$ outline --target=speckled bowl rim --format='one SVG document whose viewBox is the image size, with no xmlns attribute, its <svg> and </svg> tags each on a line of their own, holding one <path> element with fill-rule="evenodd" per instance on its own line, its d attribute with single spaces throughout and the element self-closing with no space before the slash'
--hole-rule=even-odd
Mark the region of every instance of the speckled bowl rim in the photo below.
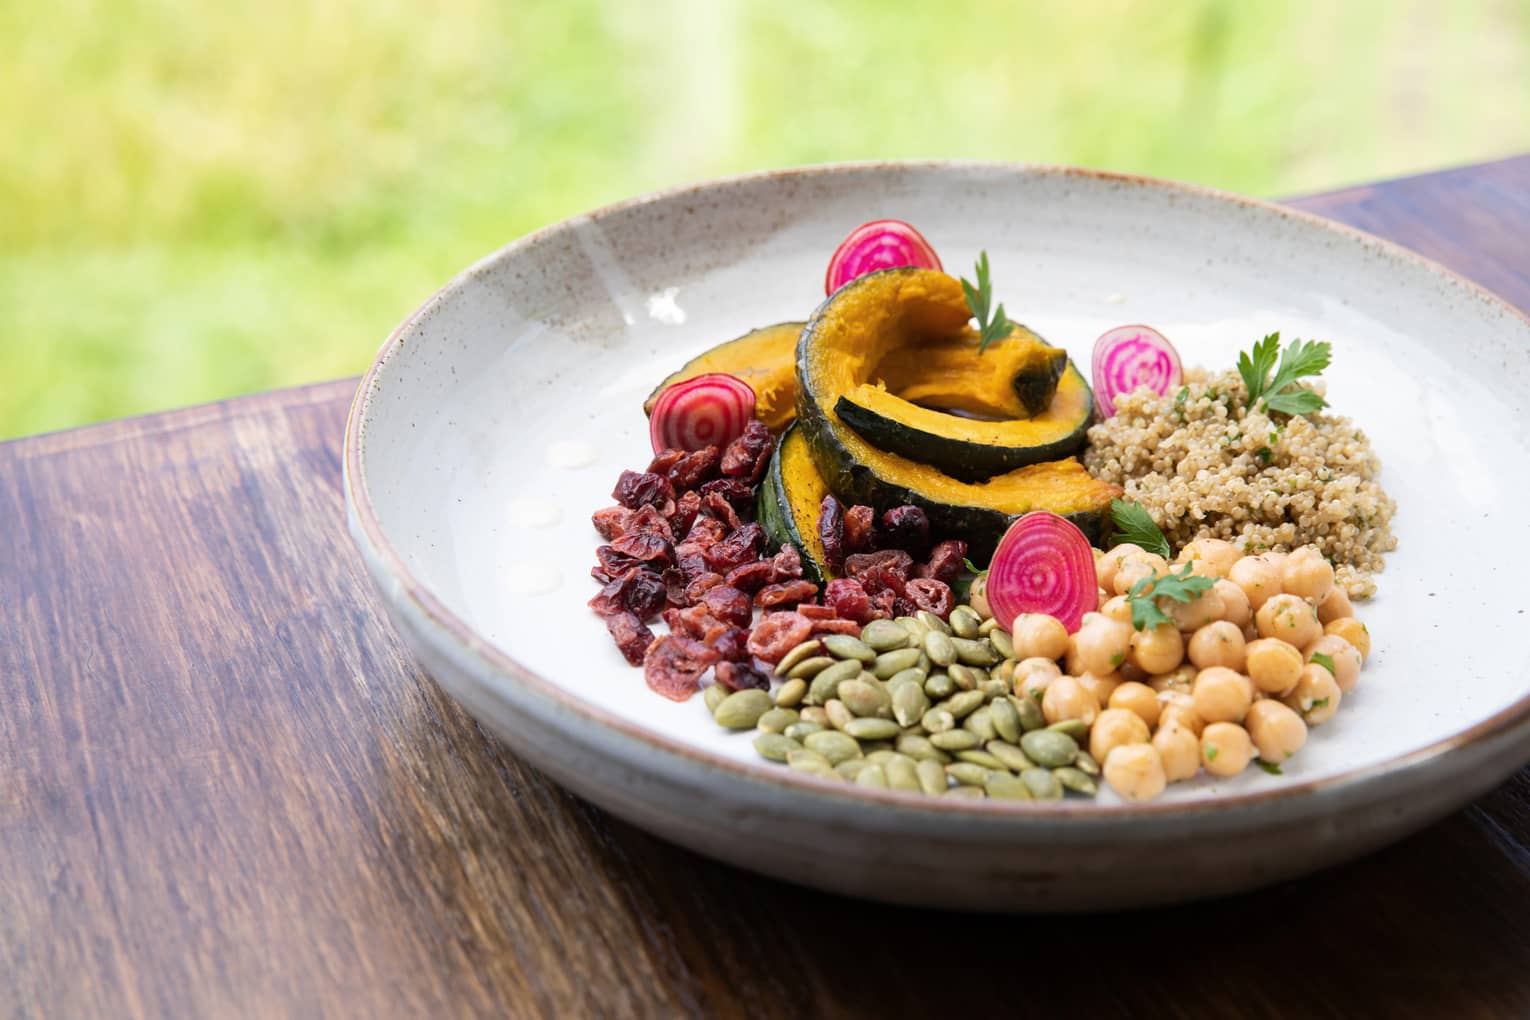
<svg viewBox="0 0 1530 1020">
<path fill-rule="evenodd" d="M 1069 166 L 1015 162 L 930 160 L 843 162 L 754 172 L 687 184 L 642 195 L 546 226 L 510 243 L 468 267 L 435 292 L 391 332 L 361 380 L 348 416 L 344 444 L 344 493 L 366 553 L 380 563 L 414 609 L 480 665 L 581 719 L 731 779 L 769 783 L 837 808 L 876 804 L 937 818 L 958 817 L 1116 822 L 1138 816 L 1164 822 L 1280 805 L 1319 794 L 1341 794 L 1421 768 L 1448 753 L 1521 729 L 1530 737 L 1530 693 L 1473 726 L 1387 760 L 1326 777 L 1283 784 L 1275 788 L 1193 801 L 1155 801 L 1105 805 L 1087 802 L 1020 802 L 927 797 L 916 793 L 865 788 L 809 776 L 771 764 L 741 761 L 682 743 L 567 692 L 483 638 L 439 600 L 407 567 L 386 535 L 367 490 L 362 443 L 372 397 L 384 368 L 411 328 L 464 285 L 503 260 L 572 225 L 702 192 L 720 192 L 764 179 L 788 177 L 816 178 L 881 171 L 1001 171 L 1027 176 L 1072 177 L 1148 189 L 1170 196 L 1178 194 L 1261 210 L 1426 271 L 1465 292 L 1468 297 L 1530 326 L 1530 316 L 1490 291 L 1433 260 L 1385 239 L 1323 217 L 1219 189 L 1151 177 Z"/>
</svg>

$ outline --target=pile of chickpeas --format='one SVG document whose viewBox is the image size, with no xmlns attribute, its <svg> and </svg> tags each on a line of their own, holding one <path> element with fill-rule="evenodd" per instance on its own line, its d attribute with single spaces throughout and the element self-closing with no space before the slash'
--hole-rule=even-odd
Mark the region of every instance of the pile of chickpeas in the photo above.
<svg viewBox="0 0 1530 1020">
<path fill-rule="evenodd" d="M 1211 587 L 1187 603 L 1160 596 L 1156 604 L 1172 622 L 1141 631 L 1134 629 L 1127 594 L 1141 578 L 1165 575 L 1172 567 L 1163 557 L 1126 543 L 1096 556 L 1100 604 L 1071 636 L 1055 617 L 1026 613 L 1014 620 L 1015 688 L 1039 698 L 1048 723 L 1077 719 L 1089 726 L 1088 747 L 1111 787 L 1130 800 L 1157 798 L 1169 783 L 1193 778 L 1201 769 L 1216 777 L 1234 777 L 1256 758 L 1275 767 L 1303 748 L 1309 728 L 1330 719 L 1355 684 L 1370 649 L 1370 638 L 1343 589 L 1335 585 L 1333 568 L 1314 546 L 1247 556 L 1226 540 L 1198 540 L 1183 547 L 1175 564 L 1190 563 L 1192 574 L 1216 579 Z M 1313 657 L 1319 655 L 1334 663 L 1332 670 Z"/>
</svg>

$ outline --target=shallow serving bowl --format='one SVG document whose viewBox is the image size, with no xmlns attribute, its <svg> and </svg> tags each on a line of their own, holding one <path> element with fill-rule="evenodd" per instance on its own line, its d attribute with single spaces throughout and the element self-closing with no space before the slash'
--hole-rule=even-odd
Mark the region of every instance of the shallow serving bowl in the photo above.
<svg viewBox="0 0 1530 1020">
<path fill-rule="evenodd" d="M 431 675 L 517 752 L 586 799 L 673 841 L 754 870 L 853 895 L 928 905 L 990 909 L 1082 910 L 1158 903 L 1241 890 L 1302 873 L 1383 845 L 1471 800 L 1530 758 L 1525 596 L 1516 555 L 1530 453 L 1530 323 L 1508 306 L 1436 265 L 1356 231 L 1264 203 L 1171 183 L 1069 169 L 1008 165 L 880 163 L 766 173 L 675 190 L 584 215 L 520 239 L 461 274 L 395 330 L 362 382 L 348 425 L 345 466 L 350 528 L 397 627 Z M 592 511 L 605 505 L 619 469 L 646 465 L 650 451 L 640 400 L 661 377 L 697 351 L 760 325 L 807 316 L 819 301 L 828 253 L 856 223 L 889 215 L 916 223 L 958 273 L 987 249 L 998 295 L 1013 315 L 1083 360 L 1100 331 L 1123 322 L 1150 322 L 1175 340 L 1188 363 L 1231 368 L 1239 351 L 1270 331 L 1333 342 L 1328 399 L 1365 429 L 1384 462 L 1382 481 L 1397 500 L 1399 549 L 1389 557 L 1378 598 L 1358 607 L 1376 646 L 1357 688 L 1279 777 L 1252 769 L 1232 782 L 1199 778 L 1146 805 L 1112 797 L 1047 804 L 936 800 L 825 783 L 757 759 L 746 736 L 720 732 L 698 699 L 675 705 L 648 691 L 583 603 L 594 593 Z"/>
</svg>

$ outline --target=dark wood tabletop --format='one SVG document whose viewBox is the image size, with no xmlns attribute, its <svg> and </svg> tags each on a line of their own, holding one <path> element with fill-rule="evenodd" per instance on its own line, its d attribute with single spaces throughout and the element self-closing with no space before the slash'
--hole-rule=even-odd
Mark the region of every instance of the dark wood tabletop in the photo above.
<svg viewBox="0 0 1530 1020">
<path fill-rule="evenodd" d="M 1152 912 L 1067 918 L 946 914 L 859 903 L 753 876 L 661 842 L 566 794 L 485 733 L 415 668 L 382 614 L 343 524 L 340 450 L 352 379 L 0 444 L 0 1017 L 406 1016 L 989 1016 L 1530 1016 L 1530 770 L 1441 824 L 1353 864 L 1248 896 Z M 1300 199 L 1292 203 L 1407 244 L 1530 309 L 1530 156 Z"/>
</svg>

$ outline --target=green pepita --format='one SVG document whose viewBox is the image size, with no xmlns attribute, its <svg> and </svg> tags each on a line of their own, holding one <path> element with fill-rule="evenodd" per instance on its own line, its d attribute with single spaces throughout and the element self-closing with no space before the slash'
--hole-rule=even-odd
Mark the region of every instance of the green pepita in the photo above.
<svg viewBox="0 0 1530 1020">
<path fill-rule="evenodd" d="M 1102 769 L 1097 760 L 1086 750 L 1081 749 L 1073 765 L 1087 775 L 1093 777 L 1101 776 Z"/>
<path fill-rule="evenodd" d="M 951 729 L 934 733 L 928 738 L 933 746 L 940 749 L 953 752 L 975 748 L 981 744 L 977 735 L 966 729 Z"/>
<path fill-rule="evenodd" d="M 987 640 L 977 639 L 952 638 L 951 642 L 957 660 L 966 665 L 982 667 L 997 665 L 1003 658 Z"/>
<path fill-rule="evenodd" d="M 1008 693 L 1010 686 L 1001 680 L 989 678 L 979 684 L 977 689 L 990 701 L 1002 697 Z"/>
<path fill-rule="evenodd" d="M 990 709 L 986 705 L 968 716 L 963 721 L 963 728 L 975 734 L 981 742 L 996 739 L 998 735 L 992 723 Z"/>
<path fill-rule="evenodd" d="M 789 678 L 797 678 L 808 679 L 813 677 L 836 662 L 834 658 L 824 655 L 817 655 L 803 659 L 791 668 L 785 675 Z"/>
<path fill-rule="evenodd" d="M 992 770 L 1004 771 L 1008 769 L 999 758 L 984 750 L 980 749 L 969 749 L 956 752 L 955 756 L 960 761 L 979 765 Z"/>
<path fill-rule="evenodd" d="M 933 664 L 944 667 L 949 666 L 957 661 L 957 652 L 953 643 L 953 639 L 943 632 L 932 629 L 925 637 L 923 643 L 923 650 Z"/>
<path fill-rule="evenodd" d="M 923 759 L 916 762 L 916 773 L 920 787 L 926 795 L 936 795 L 944 793 L 949 787 L 949 779 L 943 765 L 935 760 Z"/>
<path fill-rule="evenodd" d="M 839 659 L 852 659 L 867 663 L 873 662 L 878 654 L 870 646 L 858 638 L 845 634 L 830 634 L 821 639 L 822 646 L 828 653 Z"/>
<path fill-rule="evenodd" d="M 942 672 L 931 674 L 925 682 L 924 689 L 930 698 L 941 699 L 949 696 L 957 690 L 957 685 L 949 674 Z"/>
<path fill-rule="evenodd" d="M 804 741 L 805 748 L 821 755 L 833 766 L 848 760 L 860 758 L 863 754 L 860 746 L 853 737 L 835 730 L 825 730 L 808 735 Z"/>
<path fill-rule="evenodd" d="M 708 711 L 715 716 L 718 707 L 728 696 L 730 692 L 728 688 L 724 687 L 720 684 L 714 683 L 703 690 L 703 702 Z"/>
<path fill-rule="evenodd" d="M 979 634 L 983 636 L 990 634 L 993 630 L 998 628 L 999 621 L 993 617 L 983 618 L 979 628 Z"/>
<path fill-rule="evenodd" d="M 1044 714 L 1040 706 L 1035 699 L 1025 695 L 1011 696 L 1009 700 L 1011 704 L 1016 710 L 1022 729 L 1027 732 L 1044 728 L 1046 724 Z"/>
<path fill-rule="evenodd" d="M 956 724 L 956 720 L 953 714 L 943 708 L 932 708 L 924 714 L 921 720 L 921 724 L 925 731 L 932 735 L 952 730 Z"/>
<path fill-rule="evenodd" d="M 1016 658 L 1012 637 L 1006 630 L 995 628 L 989 631 L 984 632 L 989 642 L 1002 658 L 1007 660 Z"/>
<path fill-rule="evenodd" d="M 984 704 L 984 697 L 979 691 L 962 691 L 951 696 L 938 706 L 944 708 L 957 719 L 961 719 L 975 711 Z"/>
<path fill-rule="evenodd" d="M 788 679 L 775 691 L 774 700 L 777 706 L 783 708 L 794 708 L 802 702 L 808 689 L 808 683 L 803 678 Z"/>
<path fill-rule="evenodd" d="M 894 718 L 901 726 L 913 726 L 918 723 L 930 706 L 930 702 L 920 684 L 911 682 L 900 685 L 893 692 L 891 705 Z"/>
<path fill-rule="evenodd" d="M 909 668 L 895 674 L 885 682 L 890 693 L 895 693 L 898 686 L 904 683 L 911 682 L 922 686 L 926 679 L 926 675 L 916 668 Z"/>
<path fill-rule="evenodd" d="M 980 629 L 983 622 L 981 616 L 969 606 L 958 606 L 951 611 L 948 622 L 952 632 L 957 636 L 968 639 L 980 637 Z"/>
<path fill-rule="evenodd" d="M 838 686 L 844 681 L 857 677 L 861 671 L 861 664 L 855 660 L 836 662 L 813 677 L 806 696 L 807 704 L 822 705 L 837 696 Z"/>
<path fill-rule="evenodd" d="M 918 648 L 903 648 L 884 652 L 877 656 L 869 671 L 880 679 L 885 680 L 902 671 L 916 666 L 921 655 Z"/>
<path fill-rule="evenodd" d="M 777 675 L 786 676 L 788 671 L 803 661 L 817 654 L 821 648 L 821 642 L 817 640 L 808 640 L 788 651 L 777 664 L 775 671 Z"/>
<path fill-rule="evenodd" d="M 816 724 L 822 728 L 828 728 L 827 715 L 822 707 L 817 705 L 812 705 L 800 709 L 799 716 L 801 722 Z"/>
<path fill-rule="evenodd" d="M 986 798 L 985 790 L 980 787 L 960 785 L 946 790 L 943 796 L 959 799 L 969 799 L 973 800 Z"/>
<path fill-rule="evenodd" d="M 840 684 L 838 690 L 838 697 L 856 717 L 877 717 L 891 714 L 891 700 L 885 691 L 860 679 L 846 681 Z"/>
<path fill-rule="evenodd" d="M 834 771 L 844 779 L 853 782 L 864 769 L 875 767 L 872 763 L 863 759 L 849 759 L 834 766 Z"/>
<path fill-rule="evenodd" d="M 918 778 L 916 761 L 900 755 L 883 765 L 886 774 L 888 786 L 892 789 L 917 792 L 922 789 Z"/>
<path fill-rule="evenodd" d="M 883 789 L 888 788 L 888 780 L 884 768 L 880 765 L 872 763 L 858 772 L 854 779 L 855 785 Z"/>
<path fill-rule="evenodd" d="M 900 726 L 890 719 L 868 718 L 854 718 L 839 729 L 857 739 L 872 740 L 892 739 L 900 733 Z"/>
<path fill-rule="evenodd" d="M 775 732 L 763 732 L 754 739 L 753 746 L 761 756 L 771 761 L 785 762 L 790 751 L 803 749 L 797 741 Z"/>
<path fill-rule="evenodd" d="M 821 764 L 826 767 L 832 767 L 833 762 L 826 756 L 810 748 L 800 748 L 787 751 L 786 760 L 788 765 L 796 765 L 806 763 L 812 763 Z"/>
<path fill-rule="evenodd" d="M 991 701 L 988 707 L 989 716 L 993 726 L 999 737 L 1012 744 L 1018 743 L 1024 731 L 1019 713 L 1013 703 L 1006 697 L 998 697 Z"/>
<path fill-rule="evenodd" d="M 916 613 L 916 618 L 927 630 L 938 631 L 947 635 L 951 635 L 951 630 L 948 624 L 938 616 L 925 610 L 921 610 Z"/>
<path fill-rule="evenodd" d="M 1020 779 L 1028 788 L 1035 799 L 1042 800 L 1053 800 L 1060 799 L 1063 795 L 1063 786 L 1050 770 L 1045 768 L 1033 768 L 1023 771 L 1020 775 Z"/>
<path fill-rule="evenodd" d="M 761 717 L 773 707 L 772 699 L 767 692 L 755 689 L 747 689 L 734 692 L 726 696 L 718 706 L 714 716 L 717 723 L 727 729 L 750 729 L 755 727 Z"/>
<path fill-rule="evenodd" d="M 1009 684 L 1013 684 L 1015 670 L 1018 664 L 1016 660 L 1012 659 L 1007 659 L 992 669 L 991 676 L 1004 681 Z"/>
<path fill-rule="evenodd" d="M 928 737 L 910 733 L 905 733 L 898 738 L 896 745 L 897 751 L 916 761 L 932 760 L 944 765 L 951 760 L 949 755 L 933 745 Z"/>
<path fill-rule="evenodd" d="M 1054 770 L 1053 774 L 1065 788 L 1083 794 L 1092 796 L 1097 793 L 1098 788 L 1094 779 L 1076 767 L 1066 766 Z"/>
<path fill-rule="evenodd" d="M 982 787 L 989 777 L 991 770 L 979 765 L 966 762 L 957 762 L 945 767 L 947 774 L 963 785 L 970 786 Z"/>
<path fill-rule="evenodd" d="M 822 731 L 826 728 L 819 724 L 802 720 L 789 726 L 783 731 L 783 735 L 800 742 L 804 740 L 810 734 Z"/>
<path fill-rule="evenodd" d="M 1017 772 L 1033 767 L 1035 763 L 1017 745 L 1001 740 L 994 740 L 985 744 L 985 749 L 1002 763 L 1007 769 Z"/>
<path fill-rule="evenodd" d="M 1089 729 L 1088 724 L 1079 719 L 1065 719 L 1050 725 L 1047 729 L 1065 734 L 1077 742 L 1087 736 Z"/>
<path fill-rule="evenodd" d="M 1023 735 L 1020 745 L 1025 755 L 1038 764 L 1049 768 L 1069 765 L 1075 763 L 1079 751 L 1077 743 L 1065 733 L 1051 729 L 1042 729 L 1029 732 Z"/>
<path fill-rule="evenodd" d="M 991 797 L 997 799 L 1026 800 L 1032 800 L 1033 796 L 1029 788 L 1022 780 L 1005 772 L 995 772 L 990 775 L 984 785 L 985 792 Z"/>
<path fill-rule="evenodd" d="M 957 663 L 947 666 L 947 672 L 954 682 L 957 688 L 963 690 L 975 690 L 982 679 L 986 679 L 986 673 L 961 664 Z"/>
<path fill-rule="evenodd" d="M 789 757 L 787 765 L 794 770 L 802 773 L 835 779 L 840 778 L 831 765 L 820 756 L 814 758 L 804 758 L 794 759 Z"/>
<path fill-rule="evenodd" d="M 891 620 L 880 619 L 871 621 L 862 629 L 861 641 L 878 653 L 909 647 L 911 636 L 908 630 Z"/>
<path fill-rule="evenodd" d="M 827 714 L 830 726 L 837 730 L 843 731 L 846 725 L 856 717 L 842 701 L 836 698 L 827 702 L 824 706 Z"/>
<path fill-rule="evenodd" d="M 757 722 L 758 728 L 766 732 L 779 734 L 784 732 L 786 728 L 796 723 L 799 717 L 795 709 L 773 708 L 763 714 Z"/>
</svg>

